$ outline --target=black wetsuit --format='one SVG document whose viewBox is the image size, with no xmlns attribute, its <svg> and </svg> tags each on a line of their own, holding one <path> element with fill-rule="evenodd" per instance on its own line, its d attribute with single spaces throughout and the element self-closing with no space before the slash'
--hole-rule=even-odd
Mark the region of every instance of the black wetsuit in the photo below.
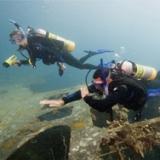
<svg viewBox="0 0 160 160">
<path fill-rule="evenodd" d="M 116 104 L 120 104 L 129 109 L 136 110 L 141 110 L 145 103 L 147 98 L 147 94 L 146 89 L 142 82 L 132 78 L 130 78 L 127 76 L 125 77 L 118 77 L 113 80 L 109 85 L 109 94 L 106 96 L 102 96 L 102 98 L 98 98 L 93 94 L 94 95 L 84 97 L 84 101 L 90 106 L 95 109 L 101 112 L 105 112 L 105 111 L 109 112 L 112 110 L 112 106 Z M 65 97 L 63 97 L 65 104 L 73 101 L 81 99 L 81 95 L 80 91 L 78 91 Z M 98 93 L 96 89 L 92 84 L 90 87 L 89 85 L 89 91 L 94 93 L 97 94 L 99 94 Z"/>
<path fill-rule="evenodd" d="M 93 55 L 87 55 L 78 60 L 69 53 L 63 49 L 64 43 L 61 41 L 55 40 L 51 40 L 47 38 L 38 36 L 34 36 L 30 35 L 32 36 L 28 36 L 27 40 L 28 40 L 28 46 L 22 49 L 26 49 L 28 51 L 30 60 L 32 65 L 35 66 L 36 60 L 38 59 L 42 59 L 43 63 L 48 65 L 53 64 L 56 62 L 59 62 L 66 63 L 74 67 L 81 69 L 93 69 L 97 68 L 95 65 L 84 63 L 88 58 L 92 56 Z"/>
</svg>

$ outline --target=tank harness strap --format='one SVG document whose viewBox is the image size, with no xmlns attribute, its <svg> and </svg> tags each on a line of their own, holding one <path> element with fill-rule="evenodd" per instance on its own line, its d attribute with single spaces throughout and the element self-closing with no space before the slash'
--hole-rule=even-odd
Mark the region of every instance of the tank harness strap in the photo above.
<svg viewBox="0 0 160 160">
<path fill-rule="evenodd" d="M 133 74 L 136 73 L 137 69 L 136 64 L 134 62 L 130 61 L 128 61 L 132 64 L 133 68 Z"/>
</svg>

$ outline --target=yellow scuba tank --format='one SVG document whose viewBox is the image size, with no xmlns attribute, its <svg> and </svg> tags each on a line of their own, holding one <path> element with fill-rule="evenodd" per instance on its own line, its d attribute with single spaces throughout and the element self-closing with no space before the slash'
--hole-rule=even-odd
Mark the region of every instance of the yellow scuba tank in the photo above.
<svg viewBox="0 0 160 160">
<path fill-rule="evenodd" d="M 136 64 L 137 71 L 135 73 L 135 77 L 140 79 L 153 80 L 156 78 L 157 74 L 158 73 L 156 69 L 152 67 L 140 65 L 138 64 Z"/>
<path fill-rule="evenodd" d="M 59 36 L 50 32 L 48 32 L 43 29 L 37 29 L 36 31 L 36 35 L 43 37 L 47 37 L 48 39 L 62 41 L 64 44 L 63 49 L 69 53 L 70 53 L 75 50 L 75 42 L 72 41 Z"/>
<path fill-rule="evenodd" d="M 139 65 L 141 64 L 136 64 L 130 61 L 125 61 L 121 62 L 121 70 L 125 73 L 129 75 L 133 75 L 134 77 L 138 79 L 153 80 L 156 78 L 158 72 L 157 71 L 155 68 L 149 66 Z"/>
</svg>

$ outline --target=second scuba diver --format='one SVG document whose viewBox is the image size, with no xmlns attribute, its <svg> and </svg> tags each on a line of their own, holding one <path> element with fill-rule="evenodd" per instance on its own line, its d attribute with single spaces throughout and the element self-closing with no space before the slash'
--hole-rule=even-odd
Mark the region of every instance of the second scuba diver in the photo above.
<svg viewBox="0 0 160 160">
<path fill-rule="evenodd" d="M 60 77 L 62 75 L 65 68 L 64 63 L 80 69 L 95 69 L 98 67 L 92 64 L 84 63 L 87 59 L 96 54 L 98 53 L 96 52 L 87 52 L 88 54 L 83 57 L 79 59 L 76 59 L 71 53 L 75 48 L 75 43 L 71 41 L 59 36 L 49 32 L 42 29 L 40 29 L 34 30 L 33 28 L 29 27 L 27 33 L 25 33 L 22 29 L 17 23 L 12 21 L 13 22 L 17 29 L 11 32 L 10 35 L 10 41 L 15 44 L 19 46 L 19 50 L 26 59 L 24 60 L 15 60 L 15 56 L 14 59 L 14 63 L 20 66 L 22 65 L 31 64 L 34 68 L 36 65 L 37 58 L 42 60 L 44 64 L 48 65 L 57 63 L 57 65 L 59 69 L 59 73 Z M 14 64 L 12 62 L 13 57 L 8 58 L 3 64 L 6 68 L 7 67 Z M 25 56 L 22 52 L 23 50 L 27 50 L 29 57 Z M 109 52 L 114 52 L 112 51 L 103 51 L 100 53 Z"/>
<path fill-rule="evenodd" d="M 43 105 L 48 105 L 51 107 L 59 107 L 64 105 L 73 101 L 80 100 L 82 97 L 86 103 L 93 108 L 101 112 L 106 111 L 112 113 L 112 106 L 116 104 L 120 104 L 129 109 L 133 110 L 137 110 L 140 112 L 136 115 L 136 119 L 141 118 L 141 111 L 148 97 L 156 96 L 160 96 L 160 88 L 156 86 L 155 88 L 149 84 L 160 78 L 159 77 L 159 72 L 155 68 L 147 66 L 137 64 L 131 61 L 126 60 L 120 61 L 116 63 L 113 60 L 111 63 L 103 64 L 103 60 L 99 69 L 97 69 L 93 75 L 93 80 L 91 85 L 80 90 L 76 92 L 57 100 L 43 100 L 39 103 Z M 87 85 L 87 79 L 86 82 Z"/>
<path fill-rule="evenodd" d="M 147 90 L 145 86 L 141 81 L 134 78 L 125 74 L 119 72 L 115 72 L 110 69 L 106 68 L 100 68 L 95 71 L 93 75 L 93 80 L 91 85 L 66 96 L 60 99 L 50 100 L 44 100 L 40 101 L 41 106 L 42 105 L 49 105 L 49 107 L 60 107 L 70 102 L 82 99 L 91 107 L 101 112 L 106 112 L 110 113 L 111 120 L 113 120 L 112 115 L 112 107 L 117 104 L 118 104 L 122 105 L 128 109 L 130 109 L 136 111 L 137 113 L 135 117 L 137 121 L 141 116 L 141 112 L 145 103 L 146 103 L 147 97 Z"/>
</svg>

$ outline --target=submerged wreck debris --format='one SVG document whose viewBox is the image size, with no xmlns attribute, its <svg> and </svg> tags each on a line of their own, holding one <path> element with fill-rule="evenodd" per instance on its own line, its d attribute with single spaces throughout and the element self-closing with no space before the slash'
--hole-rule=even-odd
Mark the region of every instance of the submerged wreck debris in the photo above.
<svg viewBox="0 0 160 160">
<path fill-rule="evenodd" d="M 49 159 L 68 160 L 129 160 L 127 159 L 134 160 L 159 160 L 158 156 L 160 156 L 156 154 L 160 154 L 160 118 L 156 118 L 147 120 L 130 124 L 126 122 L 118 121 L 114 121 L 110 123 L 109 127 L 105 128 L 99 128 L 87 125 L 85 127 L 83 120 L 76 120 L 68 126 L 63 125 L 53 126 L 53 124 L 46 126 L 47 123 L 42 126 L 37 132 L 34 124 L 34 128 L 28 127 L 31 129 L 28 133 L 20 131 L 21 134 L 13 139 L 11 139 L 16 141 L 8 141 L 3 143 L 3 148 L 0 144 L 1 151 L 0 149 L 0 155 L 4 158 L 1 160 L 29 160 L 45 160 Z M 154 151 L 153 155 L 149 154 L 152 149 Z"/>
<path fill-rule="evenodd" d="M 31 138 L 27 140 L 28 139 L 25 139 L 26 143 L 23 141 L 17 146 L 17 150 L 8 157 L 7 160 L 46 160 L 53 159 L 66 160 L 68 159 L 68 155 L 70 143 L 70 135 L 71 131 L 69 127 L 67 126 L 56 126 L 49 129 L 47 129 L 42 132 L 43 131 L 39 131 L 37 135 L 37 132 L 34 137 L 33 135 L 30 136 Z"/>
<path fill-rule="evenodd" d="M 12 104 L 15 104 L 10 109 L 10 115 L 14 114 L 15 116 L 1 117 L 0 121 L 0 160 L 48 160 L 52 159 L 61 160 L 119 160 L 137 160 L 141 159 L 148 160 L 159 160 L 160 154 L 160 117 L 130 124 L 128 122 L 128 111 L 123 109 L 119 110 L 117 109 L 113 115 L 116 121 L 113 122 L 107 121 L 106 114 L 99 112 L 101 113 L 90 112 L 90 108 L 82 101 L 74 102 L 71 104 L 65 106 L 60 110 L 42 109 L 35 103 L 35 99 L 38 101 L 46 97 L 57 97 L 63 93 L 67 93 L 70 89 L 60 91 L 50 92 L 43 94 L 31 96 L 29 92 L 26 96 L 25 92 L 25 99 L 30 99 L 30 104 L 25 100 L 20 101 L 20 106 L 17 106 L 17 99 L 14 99 L 14 96 L 8 97 L 7 98 L 13 99 Z M 159 112 L 156 110 L 151 111 L 149 110 L 152 115 L 152 117 L 159 116 Z M 23 93 L 18 90 L 18 93 Z M 156 109 L 152 107 L 151 109 Z"/>
<path fill-rule="evenodd" d="M 148 120 L 142 121 L 144 122 L 139 122 L 131 124 L 127 123 L 121 124 L 117 120 L 110 124 L 109 128 L 106 131 L 105 136 L 102 137 L 100 141 L 100 156 L 102 159 L 106 159 L 109 157 L 116 157 L 116 159 L 123 160 L 134 159 L 136 160 L 144 158 L 147 152 L 152 150 L 157 147 L 160 148 L 160 118 L 153 118 L 155 119 Z M 119 126 L 117 127 L 115 129 L 115 126 Z"/>
</svg>

